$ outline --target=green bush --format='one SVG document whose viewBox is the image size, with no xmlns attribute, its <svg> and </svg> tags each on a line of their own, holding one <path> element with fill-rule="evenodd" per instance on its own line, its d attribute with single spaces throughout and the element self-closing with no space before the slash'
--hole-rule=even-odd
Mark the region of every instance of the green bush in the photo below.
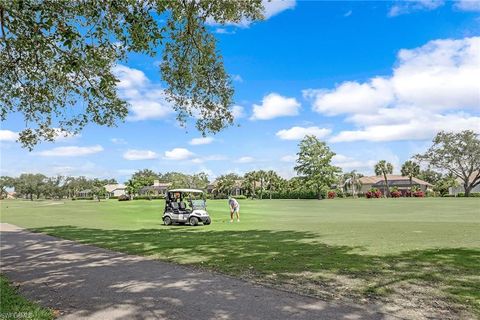
<svg viewBox="0 0 480 320">
<path fill-rule="evenodd" d="M 93 195 L 92 197 L 80 197 L 72 198 L 72 200 L 94 200 L 94 199 Z"/>
<path fill-rule="evenodd" d="M 346 198 L 347 196 L 347 195 L 342 189 L 338 188 L 334 190 L 336 194 L 337 197 L 340 198 Z"/>
<path fill-rule="evenodd" d="M 436 197 L 436 193 L 432 191 L 427 191 L 426 194 L 427 197 Z"/>
<path fill-rule="evenodd" d="M 471 192 L 469 196 L 472 197 L 480 197 L 480 192 Z M 465 193 L 463 192 L 461 192 L 457 194 L 457 197 L 465 197 Z"/>
<path fill-rule="evenodd" d="M 143 195 L 139 196 L 134 196 L 133 200 L 163 200 L 166 198 L 162 195 L 158 195 L 152 196 Z"/>
<path fill-rule="evenodd" d="M 239 195 L 237 196 L 233 196 L 235 199 L 240 200 L 244 200 L 248 198 L 244 195 Z"/>
<path fill-rule="evenodd" d="M 318 196 L 315 192 L 311 191 L 297 191 L 293 191 L 277 192 L 273 192 L 272 195 L 272 199 L 316 199 L 319 197 Z"/>
</svg>

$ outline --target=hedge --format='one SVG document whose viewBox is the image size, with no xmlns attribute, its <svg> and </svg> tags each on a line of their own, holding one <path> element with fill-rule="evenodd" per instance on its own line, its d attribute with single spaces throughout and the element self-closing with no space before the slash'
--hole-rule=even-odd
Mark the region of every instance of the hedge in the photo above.
<svg viewBox="0 0 480 320">
<path fill-rule="evenodd" d="M 133 200 L 163 200 L 166 198 L 162 195 L 158 195 L 152 196 L 141 195 L 143 196 L 135 196 L 134 195 Z"/>
<path fill-rule="evenodd" d="M 469 196 L 470 197 L 480 197 L 480 192 L 471 192 Z M 457 196 L 458 197 L 465 197 L 465 193 L 461 192 L 462 193 L 458 193 Z"/>
</svg>

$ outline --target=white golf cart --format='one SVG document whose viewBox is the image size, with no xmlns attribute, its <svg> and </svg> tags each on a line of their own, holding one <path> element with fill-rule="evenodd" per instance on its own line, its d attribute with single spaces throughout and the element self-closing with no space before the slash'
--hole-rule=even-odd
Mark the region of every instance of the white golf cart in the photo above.
<svg viewBox="0 0 480 320">
<path fill-rule="evenodd" d="M 204 192 L 202 190 L 192 189 L 173 189 L 167 191 L 166 196 L 165 210 L 162 218 L 165 225 L 170 225 L 174 223 L 183 224 L 189 224 L 195 227 L 200 222 L 207 226 L 212 222 L 206 209 L 206 201 Z"/>
</svg>

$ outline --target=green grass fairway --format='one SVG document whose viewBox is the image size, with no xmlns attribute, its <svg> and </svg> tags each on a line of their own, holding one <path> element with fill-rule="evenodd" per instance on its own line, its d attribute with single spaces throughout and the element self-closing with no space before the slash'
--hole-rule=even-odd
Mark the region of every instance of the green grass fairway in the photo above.
<svg viewBox="0 0 480 320">
<path fill-rule="evenodd" d="M 241 223 L 229 223 L 229 213 L 226 200 L 210 201 L 208 209 L 213 219 L 211 226 L 162 226 L 163 201 L 137 201 L 123 202 L 113 201 L 2 201 L 1 206 L 1 221 L 11 223 L 53 235 L 128 253 L 152 256 L 159 259 L 194 265 L 308 294 L 324 297 L 347 298 L 371 297 L 396 300 L 397 305 L 409 300 L 414 293 L 420 307 L 451 308 L 460 304 L 480 315 L 480 199 L 429 198 L 413 199 L 286 200 L 241 200 Z"/>
</svg>

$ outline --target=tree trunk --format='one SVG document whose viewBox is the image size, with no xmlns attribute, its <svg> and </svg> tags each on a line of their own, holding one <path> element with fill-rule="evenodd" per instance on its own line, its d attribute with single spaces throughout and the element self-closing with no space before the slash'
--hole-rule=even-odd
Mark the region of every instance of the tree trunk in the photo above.
<svg viewBox="0 0 480 320">
<path fill-rule="evenodd" d="M 410 197 L 413 197 L 413 187 L 412 178 L 411 176 L 409 177 L 410 181 Z"/>
<path fill-rule="evenodd" d="M 385 189 L 386 193 L 385 191 L 385 198 L 386 198 L 390 196 L 389 186 L 388 185 L 388 180 L 386 174 L 387 173 L 384 173 Z"/>
<path fill-rule="evenodd" d="M 465 183 L 464 186 L 465 191 L 464 194 L 465 197 L 469 197 L 470 196 L 471 188 L 472 190 L 472 185 L 470 185 L 467 183 Z"/>
<path fill-rule="evenodd" d="M 272 200 L 272 190 L 271 185 L 269 190 L 270 196 L 270 200 Z"/>
<path fill-rule="evenodd" d="M 263 178 L 261 181 L 260 199 L 261 201 L 263 198 Z"/>
</svg>

